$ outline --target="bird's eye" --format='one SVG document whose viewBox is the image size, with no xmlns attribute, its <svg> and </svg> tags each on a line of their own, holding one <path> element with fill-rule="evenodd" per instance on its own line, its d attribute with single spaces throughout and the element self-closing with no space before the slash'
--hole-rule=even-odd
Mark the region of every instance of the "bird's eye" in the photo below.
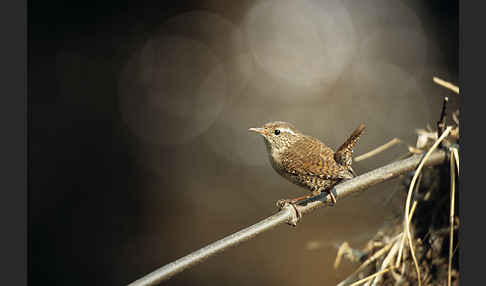
<svg viewBox="0 0 486 286">
<path fill-rule="evenodd" d="M 280 134 L 280 130 L 278 129 L 277 129 L 274 131 L 275 135 L 279 135 Z"/>
</svg>

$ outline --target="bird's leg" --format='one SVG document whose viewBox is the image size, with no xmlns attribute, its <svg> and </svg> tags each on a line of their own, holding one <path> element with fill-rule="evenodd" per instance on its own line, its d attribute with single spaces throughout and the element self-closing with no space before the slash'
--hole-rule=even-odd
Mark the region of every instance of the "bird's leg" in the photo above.
<svg viewBox="0 0 486 286">
<path fill-rule="evenodd" d="M 330 196 L 331 200 L 332 201 L 328 204 L 332 207 L 336 204 L 336 198 L 332 192 L 331 189 L 332 191 L 331 187 L 330 189 L 326 190 L 326 193 Z M 312 196 L 315 196 L 313 197 L 320 195 L 322 191 L 320 190 L 316 190 L 312 191 Z"/>
<path fill-rule="evenodd" d="M 292 199 L 290 199 L 286 200 L 290 203 L 295 204 L 301 201 L 309 198 L 313 196 L 307 195 L 303 195 L 305 196 L 300 196 L 296 198 Z"/>
<path fill-rule="evenodd" d="M 332 192 L 332 188 L 330 188 L 326 190 L 327 193 L 330 197 L 331 203 L 328 205 L 333 206 L 336 204 L 336 198 Z M 322 191 L 320 190 L 314 190 L 313 192 L 312 190 L 312 195 L 315 196 L 316 196 L 320 195 Z"/>
<path fill-rule="evenodd" d="M 332 192 L 331 189 L 332 191 L 331 187 L 330 189 L 326 190 L 327 193 L 330 197 L 331 203 L 328 205 L 333 206 L 336 204 L 336 198 Z M 313 191 L 312 192 L 312 196 L 308 196 L 310 197 L 314 197 L 320 195 L 322 191 L 320 190 L 315 190 Z"/>
<path fill-rule="evenodd" d="M 312 195 L 308 195 L 300 196 L 296 198 L 292 199 L 285 199 L 279 200 L 276 205 L 280 208 L 286 203 L 288 203 L 294 205 L 298 204 L 300 202 L 316 196 L 320 195 L 322 191 L 320 190 L 312 190 Z M 336 203 L 336 198 L 332 192 L 331 193 L 331 189 L 330 189 L 326 191 L 330 197 L 331 203 L 330 201 L 330 206 L 334 206 Z"/>
</svg>

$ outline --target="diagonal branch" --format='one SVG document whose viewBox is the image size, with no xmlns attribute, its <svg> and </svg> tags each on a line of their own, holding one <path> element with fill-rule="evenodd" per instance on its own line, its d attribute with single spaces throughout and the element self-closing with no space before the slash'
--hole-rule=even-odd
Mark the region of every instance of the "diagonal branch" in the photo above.
<svg viewBox="0 0 486 286">
<path fill-rule="evenodd" d="M 128 286 L 155 285 L 170 278 L 186 269 L 203 261 L 213 255 L 228 249 L 254 237 L 283 223 L 294 224 L 298 221 L 297 212 L 291 205 L 287 205 L 281 210 L 275 214 L 255 224 L 208 245 L 177 260 L 164 266 L 133 282 Z M 362 191 L 372 186 L 391 179 L 415 169 L 422 159 L 424 155 L 416 155 L 387 165 L 364 174 L 339 184 L 334 187 L 332 191 L 336 197 L 340 199 Z M 301 214 L 307 214 L 327 204 L 331 200 L 323 192 L 321 195 L 311 198 L 307 201 L 307 205 L 301 205 L 295 206 Z M 445 151 L 440 150 L 432 153 L 423 166 L 437 165 L 444 162 L 447 156 Z"/>
<path fill-rule="evenodd" d="M 455 92 L 455 93 L 459 94 L 459 87 L 458 87 L 451 83 L 443 80 L 437 77 L 433 77 L 433 81 L 438 84 Z"/>
</svg>

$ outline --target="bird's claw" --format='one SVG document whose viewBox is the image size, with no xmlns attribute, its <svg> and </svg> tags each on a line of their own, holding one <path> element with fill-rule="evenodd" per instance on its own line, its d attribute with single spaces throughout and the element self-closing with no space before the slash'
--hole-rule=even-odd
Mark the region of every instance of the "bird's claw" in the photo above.
<svg viewBox="0 0 486 286">
<path fill-rule="evenodd" d="M 327 202 L 328 206 L 334 207 L 336 203 L 336 197 L 332 190 L 331 189 L 328 193 L 330 199 L 328 203 Z"/>
<path fill-rule="evenodd" d="M 336 203 L 336 199 L 335 198 L 331 193 L 330 197 L 331 199 L 328 203 L 329 206 L 334 207 Z"/>
<path fill-rule="evenodd" d="M 299 210 L 296 205 L 295 200 L 281 199 L 276 202 L 276 204 L 280 211 L 281 210 L 289 206 L 290 206 L 293 211 L 295 212 L 293 216 L 291 217 L 287 223 L 288 224 L 295 227 L 300 220 L 301 220 L 302 216 L 301 212 Z"/>
</svg>

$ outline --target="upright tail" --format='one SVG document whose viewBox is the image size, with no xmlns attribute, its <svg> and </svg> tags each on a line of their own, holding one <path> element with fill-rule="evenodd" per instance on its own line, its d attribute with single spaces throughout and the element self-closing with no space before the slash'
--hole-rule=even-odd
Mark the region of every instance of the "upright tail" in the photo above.
<svg viewBox="0 0 486 286">
<path fill-rule="evenodd" d="M 363 133 L 365 128 L 365 124 L 361 124 L 351 135 L 339 148 L 335 153 L 334 156 L 334 160 L 341 165 L 347 167 L 355 176 L 354 172 L 351 167 L 352 161 L 353 149 L 360 137 Z"/>
</svg>

